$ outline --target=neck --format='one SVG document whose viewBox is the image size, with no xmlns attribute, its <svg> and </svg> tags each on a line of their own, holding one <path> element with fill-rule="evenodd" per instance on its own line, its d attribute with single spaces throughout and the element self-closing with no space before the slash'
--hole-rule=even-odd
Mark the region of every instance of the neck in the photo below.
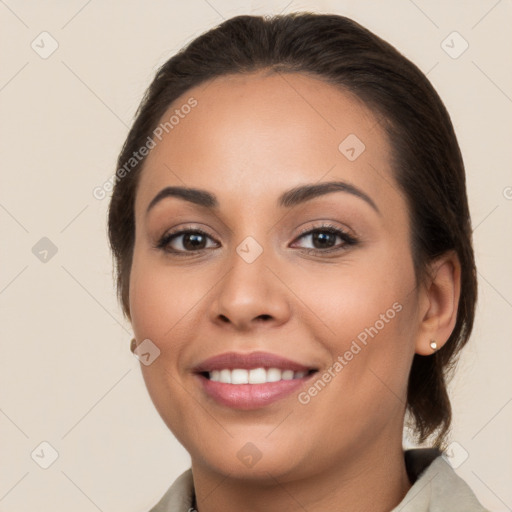
<svg viewBox="0 0 512 512">
<path fill-rule="evenodd" d="M 199 512 L 231 512 L 249 509 L 253 512 L 293 512 L 297 510 L 306 510 L 310 512 L 349 510 L 353 512 L 388 512 L 399 504 L 411 486 L 408 478 L 401 444 L 393 447 L 388 446 L 384 452 L 371 446 L 350 463 L 336 462 L 320 471 L 297 479 L 273 477 L 270 473 L 264 480 L 249 480 L 213 472 L 204 466 L 192 461 L 192 469 L 196 498 L 196 507 Z"/>
</svg>

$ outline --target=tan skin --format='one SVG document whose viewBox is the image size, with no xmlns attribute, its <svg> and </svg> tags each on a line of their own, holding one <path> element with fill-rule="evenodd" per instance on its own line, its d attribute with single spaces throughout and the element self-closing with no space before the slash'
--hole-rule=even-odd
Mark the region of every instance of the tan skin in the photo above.
<svg viewBox="0 0 512 512">
<path fill-rule="evenodd" d="M 439 348 L 446 342 L 455 324 L 460 284 L 460 268 L 457 258 L 450 252 L 432 264 L 432 278 L 417 287 L 410 247 L 411 230 L 407 206 L 390 167 L 390 146 L 375 115 L 351 95 L 315 78 L 300 74 L 269 75 L 262 72 L 218 78 L 188 91 L 172 105 L 163 120 L 193 96 L 199 103 L 150 153 L 144 165 L 135 201 L 136 235 L 130 281 L 130 313 L 137 343 L 149 337 L 162 353 L 150 366 L 141 366 L 148 391 L 162 419 L 190 454 L 199 512 L 234 511 L 391 511 L 410 489 L 403 458 L 402 437 L 408 375 L 414 354 L 431 355 L 430 340 L 435 339 Z M 225 352 L 267 351 L 319 369 L 304 389 L 349 348 L 352 340 L 397 301 L 403 308 L 308 404 L 300 404 L 295 393 L 259 409 L 244 412 L 218 404 L 204 393 L 191 369 L 206 358 Z M 373 201 L 378 211 L 361 198 L 344 190 L 325 194 L 290 208 L 278 206 L 278 196 L 295 186 L 341 180 L 358 188 Z M 146 214 L 147 207 L 156 194 L 166 186 L 184 186 L 207 190 L 219 199 L 216 212 L 172 196 L 159 202 Z M 186 256 L 155 248 L 163 235 L 175 230 L 196 228 L 207 232 L 200 250 L 194 252 L 185 234 L 174 238 L 167 246 Z M 301 235 L 301 230 L 316 228 L 326 222 L 358 239 L 353 246 L 334 234 L 327 245 L 315 245 L 311 235 Z M 352 163 L 337 148 L 349 134 L 355 134 L 367 147 Z M 250 265 L 235 250 L 248 235 L 256 239 L 264 252 Z M 263 456 L 249 468 L 236 455 L 247 442 L 253 443 Z"/>
</svg>

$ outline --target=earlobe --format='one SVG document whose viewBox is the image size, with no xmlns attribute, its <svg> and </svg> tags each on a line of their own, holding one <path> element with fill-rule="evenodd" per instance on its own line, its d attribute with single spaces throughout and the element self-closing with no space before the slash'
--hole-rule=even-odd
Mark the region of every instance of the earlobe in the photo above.
<svg viewBox="0 0 512 512">
<path fill-rule="evenodd" d="M 449 338 L 455 326 L 460 295 L 460 277 L 461 273 L 460 264 L 457 254 L 453 251 L 449 251 L 430 264 L 430 276 L 427 280 L 422 291 L 425 301 L 428 305 L 422 313 L 416 346 L 416 353 L 420 355 L 430 355 L 442 348 Z"/>
</svg>

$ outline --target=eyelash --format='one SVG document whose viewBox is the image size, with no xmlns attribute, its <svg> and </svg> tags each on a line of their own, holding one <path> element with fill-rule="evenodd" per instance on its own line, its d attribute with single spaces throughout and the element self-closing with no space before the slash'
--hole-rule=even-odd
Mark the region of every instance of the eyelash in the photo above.
<svg viewBox="0 0 512 512">
<path fill-rule="evenodd" d="M 303 238 L 307 235 L 311 235 L 318 232 L 323 233 L 328 233 L 336 235 L 345 242 L 340 246 L 326 249 L 321 249 L 301 248 L 306 253 L 322 254 L 336 252 L 346 250 L 347 246 L 354 246 L 359 243 L 358 239 L 339 228 L 333 225 L 327 223 L 311 228 L 305 229 L 298 235 L 297 239 Z M 179 231 L 167 233 L 162 236 L 155 246 L 156 248 L 168 253 L 181 257 L 197 253 L 208 249 L 205 248 L 194 251 L 184 251 L 167 248 L 173 239 L 186 234 L 195 234 L 207 237 L 213 239 L 209 234 L 202 230 L 194 228 L 195 229 L 184 229 Z"/>
</svg>

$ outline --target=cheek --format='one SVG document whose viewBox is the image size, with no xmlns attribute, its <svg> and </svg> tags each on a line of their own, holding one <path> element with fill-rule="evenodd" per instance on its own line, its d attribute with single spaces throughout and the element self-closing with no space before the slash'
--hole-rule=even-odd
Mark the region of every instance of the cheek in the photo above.
<svg viewBox="0 0 512 512">
<path fill-rule="evenodd" d="M 185 269 L 172 269 L 155 261 L 144 254 L 140 255 L 135 254 L 130 279 L 130 306 L 132 317 L 132 326 L 138 339 L 149 338 L 157 344 L 161 344 L 166 340 L 178 339 L 176 333 L 182 328 L 182 324 L 186 323 L 187 315 L 193 315 L 194 306 L 205 296 L 207 287 L 197 286 L 200 282 L 196 272 Z"/>
<path fill-rule="evenodd" d="M 403 319 L 405 307 L 414 297 L 414 275 L 412 267 L 402 260 L 401 266 L 395 264 L 395 260 L 390 253 L 387 261 L 383 258 L 378 261 L 350 261 L 328 271 L 324 268 L 305 270 L 294 278 L 290 273 L 289 278 L 294 284 L 290 285 L 309 310 L 315 314 L 318 323 L 323 325 L 334 350 L 343 349 L 347 342 L 361 334 L 360 338 L 364 340 L 366 329 L 376 326 L 379 333 L 394 330 Z"/>
<path fill-rule="evenodd" d="M 171 431 L 180 439 L 190 407 L 190 397 L 179 383 L 180 362 L 187 347 L 186 341 L 191 337 L 191 329 L 197 328 L 190 321 L 194 313 L 194 306 L 200 300 L 197 295 L 205 290 L 195 292 L 191 282 L 195 279 L 185 271 L 171 270 L 149 258 L 135 252 L 130 277 L 130 303 L 133 331 L 138 342 L 149 338 L 160 350 L 159 356 L 149 365 L 139 365 L 150 397 L 156 409 Z"/>
<path fill-rule="evenodd" d="M 325 270 L 296 282 L 297 296 L 306 297 L 305 301 L 314 314 L 316 329 L 314 333 L 328 351 L 333 362 L 339 362 L 325 378 L 333 383 L 328 385 L 333 407 L 341 401 L 359 408 L 374 408 L 380 399 L 379 408 L 388 403 L 389 407 L 402 406 L 405 400 L 408 374 L 414 353 L 414 343 L 417 326 L 417 294 L 415 290 L 415 277 L 412 262 L 407 253 L 394 249 L 380 253 L 379 257 L 367 261 L 357 260 L 328 274 Z"/>
</svg>

